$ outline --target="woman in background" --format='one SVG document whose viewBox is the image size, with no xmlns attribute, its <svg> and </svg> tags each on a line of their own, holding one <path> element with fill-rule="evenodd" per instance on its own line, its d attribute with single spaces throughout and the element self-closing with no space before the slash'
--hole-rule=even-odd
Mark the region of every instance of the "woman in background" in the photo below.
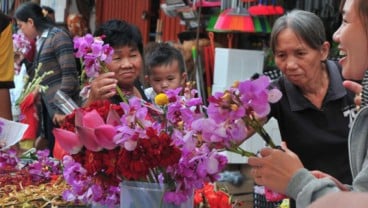
<svg viewBox="0 0 368 208">
<path fill-rule="evenodd" d="M 60 110 L 54 102 L 54 96 L 59 89 L 73 99 L 77 100 L 79 92 L 79 87 L 78 74 L 75 61 L 73 43 L 69 34 L 65 31 L 57 27 L 42 13 L 42 9 L 38 4 L 31 2 L 27 2 L 20 5 L 15 12 L 15 16 L 19 29 L 30 39 L 36 39 L 36 55 L 33 61 L 33 66 L 27 70 L 31 80 L 35 77 L 35 70 L 41 63 L 42 65 L 39 71 L 39 76 L 52 70 L 52 74 L 48 75 L 42 80 L 41 85 L 48 87 L 46 91 L 41 94 L 39 117 L 42 121 L 40 136 L 46 138 L 48 142 L 48 147 L 52 153 L 54 142 L 54 137 L 52 133 L 53 128 L 63 123 L 65 117 L 64 113 Z"/>
</svg>

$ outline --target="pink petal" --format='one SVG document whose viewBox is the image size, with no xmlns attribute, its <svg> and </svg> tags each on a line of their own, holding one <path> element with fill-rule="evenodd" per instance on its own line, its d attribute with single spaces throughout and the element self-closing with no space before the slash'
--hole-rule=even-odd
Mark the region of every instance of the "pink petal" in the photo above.
<svg viewBox="0 0 368 208">
<path fill-rule="evenodd" d="M 92 110 L 92 111 L 86 113 L 83 117 L 83 126 L 86 127 L 91 128 L 95 128 L 106 123 L 104 121 L 103 119 L 98 113 L 96 110 Z"/>
<path fill-rule="evenodd" d="M 96 136 L 94 132 L 94 129 L 85 127 L 76 126 L 77 132 L 79 136 L 81 142 L 88 150 L 95 151 L 95 152 L 100 151 L 103 149 L 96 141 L 97 140 Z"/>
<path fill-rule="evenodd" d="M 79 152 L 83 146 L 80 140 L 79 139 L 78 135 L 73 132 L 59 128 L 54 128 L 53 131 L 55 138 L 63 149 L 67 152 L 71 154 L 75 154 Z"/>
<path fill-rule="evenodd" d="M 113 140 L 113 139 L 117 132 L 116 131 L 114 126 L 110 125 L 101 125 L 95 129 L 95 134 L 97 139 L 96 142 L 102 147 L 106 149 L 110 150 L 114 149 L 117 145 Z"/>
<path fill-rule="evenodd" d="M 82 109 L 77 108 L 75 111 L 75 126 L 83 126 L 83 114 L 84 114 Z"/>
<path fill-rule="evenodd" d="M 111 125 L 116 126 L 121 124 L 120 120 L 120 116 L 119 115 L 115 110 L 111 109 L 110 110 L 107 117 L 106 122 L 106 124 L 110 124 Z"/>
</svg>

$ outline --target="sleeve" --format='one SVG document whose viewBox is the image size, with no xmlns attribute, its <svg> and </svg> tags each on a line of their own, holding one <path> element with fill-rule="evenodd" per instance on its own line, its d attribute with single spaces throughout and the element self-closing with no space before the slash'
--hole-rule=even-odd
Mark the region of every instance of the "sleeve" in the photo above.
<svg viewBox="0 0 368 208">
<path fill-rule="evenodd" d="M 289 183 L 285 194 L 296 200 L 296 207 L 306 207 L 315 200 L 323 196 L 328 193 L 337 192 L 339 191 L 334 182 L 328 178 L 318 179 L 313 176 L 307 169 L 301 169 L 295 174 Z"/>
<path fill-rule="evenodd" d="M 60 89 L 70 97 L 73 98 L 79 91 L 78 71 L 74 55 L 73 43 L 70 36 L 64 31 L 60 31 L 54 36 L 55 40 L 53 42 L 55 43 L 54 48 L 55 53 L 61 72 L 61 85 Z"/>
<path fill-rule="evenodd" d="M 14 54 L 13 50 L 12 33 L 12 28 L 10 23 L 1 33 L 0 36 L 0 84 L 0 88 L 13 88 L 14 86 L 13 78 L 14 76 Z"/>
<path fill-rule="evenodd" d="M 59 29 L 55 31 L 55 33 L 50 41 L 55 59 L 56 63 L 51 68 L 48 66 L 49 70 L 54 70 L 54 73 L 50 75 L 50 78 L 46 81 L 48 88 L 43 98 L 47 103 L 46 107 L 49 114 L 52 119 L 54 115 L 56 113 L 64 114 L 58 108 L 54 101 L 54 96 L 57 90 L 61 90 L 63 92 L 77 103 L 78 103 L 79 83 L 78 78 L 78 74 L 75 60 L 73 47 L 73 43 L 70 36 L 65 32 Z M 49 50 L 45 46 L 44 50 Z"/>
</svg>

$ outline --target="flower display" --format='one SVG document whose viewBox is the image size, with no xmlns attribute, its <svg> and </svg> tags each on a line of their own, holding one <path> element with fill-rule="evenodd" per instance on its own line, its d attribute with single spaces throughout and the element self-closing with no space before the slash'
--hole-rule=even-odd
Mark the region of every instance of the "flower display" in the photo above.
<svg viewBox="0 0 368 208">
<path fill-rule="evenodd" d="M 268 145 L 276 147 L 272 140 L 264 130 L 257 118 L 266 116 L 270 110 L 269 102 L 275 102 L 282 96 L 277 89 L 269 89 L 270 80 L 266 75 L 254 80 L 248 80 L 234 84 L 230 89 L 209 98 L 209 106 L 203 106 L 201 98 L 196 97 L 196 90 L 185 90 L 181 88 L 166 91 L 165 94 L 158 94 L 155 100 L 160 109 L 156 109 L 139 99 L 134 97 L 127 102 L 122 102 L 118 105 L 112 104 L 107 101 L 98 101 L 87 107 L 77 109 L 71 114 L 67 116 L 64 125 L 60 128 L 54 129 L 55 138 L 68 155 L 63 158 L 65 180 L 72 187 L 63 193 L 64 199 L 71 201 L 78 201 L 88 204 L 100 204 L 108 206 L 114 206 L 119 203 L 120 188 L 119 183 L 123 181 L 142 181 L 168 185 L 163 198 L 165 202 L 179 204 L 185 201 L 192 195 L 194 190 L 202 188 L 206 182 L 215 182 L 227 164 L 227 158 L 219 152 L 223 150 L 233 151 L 244 156 L 256 155 L 240 148 L 239 145 L 247 138 L 248 130 L 252 129 L 263 135 Z"/>
<path fill-rule="evenodd" d="M 32 149 L 20 155 L 13 147 L 9 149 L 0 151 L 0 197 L 1 205 L 5 207 L 39 207 L 67 205 L 71 203 L 62 200 L 61 196 L 61 192 L 67 188 L 67 184 L 63 180 L 61 176 L 62 171 L 62 167 L 59 160 L 49 157 L 49 150 L 38 150 Z"/>
</svg>

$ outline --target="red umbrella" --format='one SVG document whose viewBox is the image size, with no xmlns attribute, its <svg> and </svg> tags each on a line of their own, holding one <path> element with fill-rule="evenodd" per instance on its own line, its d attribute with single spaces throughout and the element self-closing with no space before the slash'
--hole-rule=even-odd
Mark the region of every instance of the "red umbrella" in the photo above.
<svg viewBox="0 0 368 208">
<path fill-rule="evenodd" d="M 276 0 L 272 0 L 272 5 L 269 5 L 270 10 L 272 10 L 273 15 L 281 15 L 285 13 L 283 12 L 285 12 L 283 7 L 279 5 L 276 5 Z"/>
<path fill-rule="evenodd" d="M 215 30 L 226 31 L 251 32 L 255 32 L 255 30 L 252 18 L 249 14 L 249 13 L 245 8 L 241 8 L 239 7 L 237 8 L 230 8 L 223 11 L 219 16 L 214 27 Z"/>
</svg>

